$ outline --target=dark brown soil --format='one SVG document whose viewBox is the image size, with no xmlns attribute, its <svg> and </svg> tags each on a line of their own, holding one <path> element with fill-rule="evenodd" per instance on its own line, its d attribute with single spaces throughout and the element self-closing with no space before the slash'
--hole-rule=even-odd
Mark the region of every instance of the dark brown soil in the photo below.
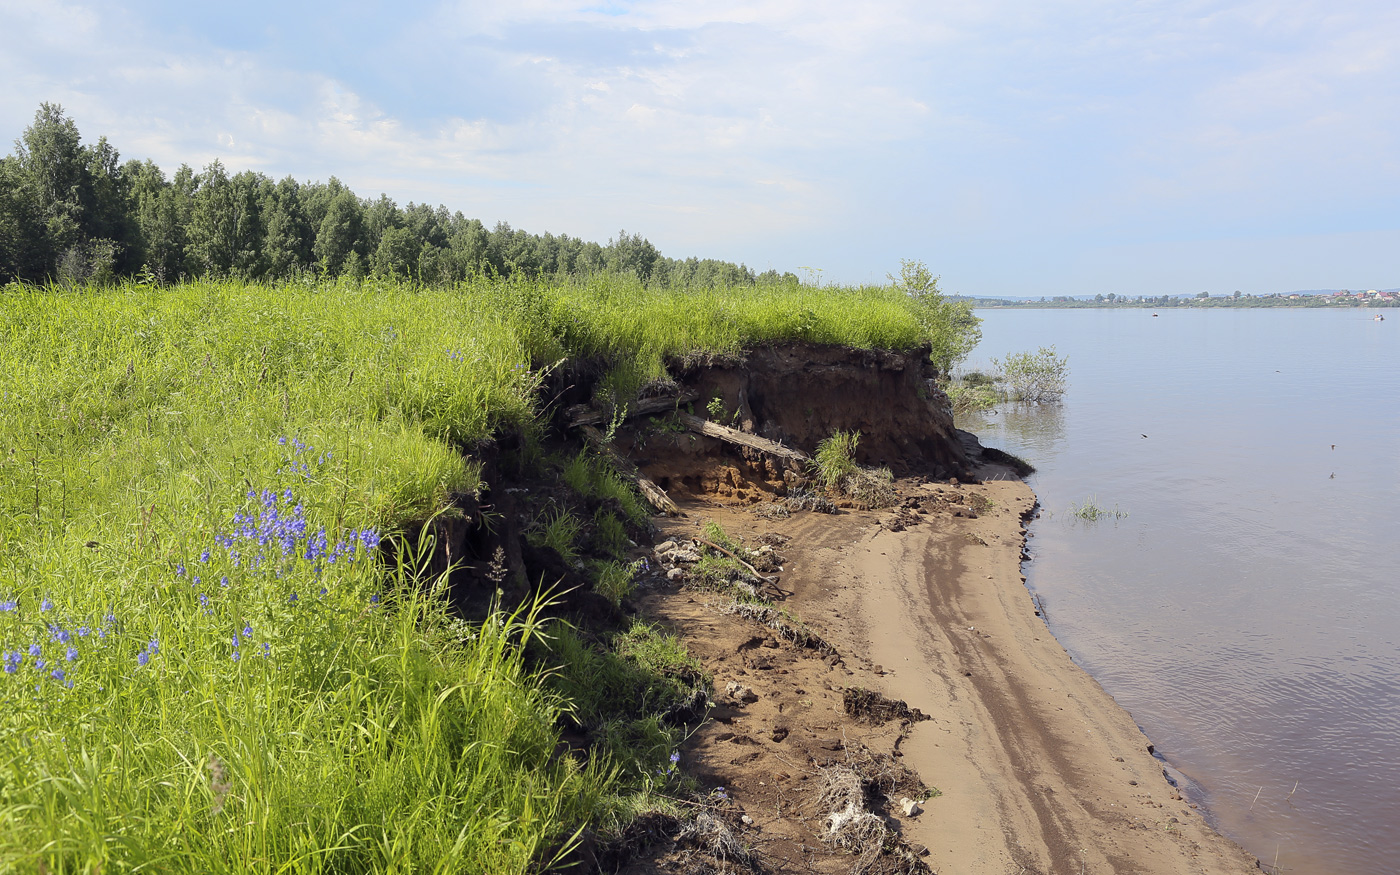
<svg viewBox="0 0 1400 875">
<path fill-rule="evenodd" d="M 935 372 L 922 351 L 904 352 L 795 344 L 753 349 L 740 358 L 677 365 L 679 389 L 696 392 L 695 413 L 810 454 L 836 431 L 860 431 L 856 460 L 860 465 L 889 468 L 896 476 L 967 477 L 974 464 L 954 425 L 945 394 L 934 383 Z M 793 466 L 751 450 L 739 450 L 719 440 L 690 433 L 670 425 L 664 415 L 638 421 L 620 435 L 620 443 L 645 474 L 669 492 L 759 502 L 783 495 L 797 473 Z M 720 416 L 711 416 L 711 404 Z"/>
</svg>

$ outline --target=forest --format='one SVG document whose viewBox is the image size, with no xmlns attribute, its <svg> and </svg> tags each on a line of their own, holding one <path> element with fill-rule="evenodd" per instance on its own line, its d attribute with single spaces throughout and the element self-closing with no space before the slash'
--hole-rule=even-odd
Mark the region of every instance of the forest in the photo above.
<svg viewBox="0 0 1400 875">
<path fill-rule="evenodd" d="M 0 282 L 109 282 L 130 277 L 163 284 L 201 278 L 275 282 L 310 275 L 320 278 L 387 278 L 441 285 L 475 277 L 563 278 L 606 273 L 635 276 L 647 284 L 673 288 L 735 286 L 797 279 L 771 270 L 759 275 L 744 265 L 711 259 L 665 257 L 643 236 L 622 231 L 605 245 L 564 234 L 534 234 L 500 222 L 491 228 L 448 207 L 410 203 L 402 208 L 386 195 L 363 199 L 333 176 L 326 182 L 297 182 L 291 175 L 277 181 L 250 169 L 232 174 L 217 159 L 198 172 L 183 164 L 169 177 L 153 161 L 126 160 L 105 137 L 85 146 L 76 124 L 58 104 L 43 103 L 9 155 L 0 159 Z"/>
</svg>

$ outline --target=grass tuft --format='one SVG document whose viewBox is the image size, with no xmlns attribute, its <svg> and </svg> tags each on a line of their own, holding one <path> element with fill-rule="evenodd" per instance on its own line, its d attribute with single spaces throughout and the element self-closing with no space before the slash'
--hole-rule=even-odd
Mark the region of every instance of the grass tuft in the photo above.
<svg viewBox="0 0 1400 875">
<path fill-rule="evenodd" d="M 839 489 L 847 478 L 858 470 L 855 461 L 855 452 L 861 436 L 859 431 L 847 432 L 838 430 L 829 437 L 819 443 L 812 461 L 818 481 L 823 487 L 829 490 Z"/>
<path fill-rule="evenodd" d="M 1089 496 L 1082 505 L 1071 504 L 1069 512 L 1072 517 L 1084 521 L 1095 522 L 1101 519 L 1110 518 L 1117 520 L 1127 518 L 1128 512 L 1119 509 L 1116 504 L 1111 508 L 1101 505 L 1094 496 Z"/>
</svg>

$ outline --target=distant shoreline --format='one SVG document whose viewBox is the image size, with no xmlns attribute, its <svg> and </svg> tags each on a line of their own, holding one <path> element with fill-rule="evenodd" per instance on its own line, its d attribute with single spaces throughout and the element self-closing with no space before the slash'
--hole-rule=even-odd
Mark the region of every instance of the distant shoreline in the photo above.
<svg viewBox="0 0 1400 875">
<path fill-rule="evenodd" d="M 1106 300 L 1061 298 L 1032 301 L 962 298 L 957 299 L 971 302 L 974 309 L 1263 309 L 1282 308 L 1305 309 L 1388 309 L 1400 307 L 1400 292 L 1378 292 L 1343 295 L 1291 295 L 1196 297 L 1162 296 L 1141 296 L 1124 299 Z"/>
</svg>

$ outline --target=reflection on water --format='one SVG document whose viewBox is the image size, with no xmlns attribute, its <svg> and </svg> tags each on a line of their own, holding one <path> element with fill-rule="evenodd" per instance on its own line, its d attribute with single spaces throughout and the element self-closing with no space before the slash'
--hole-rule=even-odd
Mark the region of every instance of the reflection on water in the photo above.
<svg viewBox="0 0 1400 875">
<path fill-rule="evenodd" d="M 1065 436 L 1065 412 L 1062 404 L 1035 405 L 1020 403 L 1004 403 L 986 411 L 977 411 L 957 417 L 957 426 L 985 438 L 993 434 L 1007 436 L 1011 440 L 1003 440 L 1000 444 L 993 440 L 990 445 L 999 446 L 1013 442 L 1033 452 L 1038 459 L 1047 460 L 1058 454 L 1059 445 Z"/>
<path fill-rule="evenodd" d="M 1067 648 L 1134 716 L 1173 766 L 1189 776 L 1218 825 L 1265 861 L 1290 872 L 1354 874 L 1389 871 L 1400 854 L 1400 598 L 1400 540 L 1394 536 L 1400 497 L 1400 320 L 1375 323 L 1356 311 L 1177 311 L 1155 318 L 1141 311 L 987 311 L 973 366 L 1010 352 L 1053 344 L 1070 360 L 1070 389 L 1062 406 L 1012 406 L 959 420 L 985 443 L 1023 456 L 1039 469 L 1029 480 L 1049 513 L 1034 523 L 1029 585 L 1048 602 L 1051 627 Z M 1086 526 L 1063 511 L 1089 497 L 1130 516 Z"/>
</svg>

